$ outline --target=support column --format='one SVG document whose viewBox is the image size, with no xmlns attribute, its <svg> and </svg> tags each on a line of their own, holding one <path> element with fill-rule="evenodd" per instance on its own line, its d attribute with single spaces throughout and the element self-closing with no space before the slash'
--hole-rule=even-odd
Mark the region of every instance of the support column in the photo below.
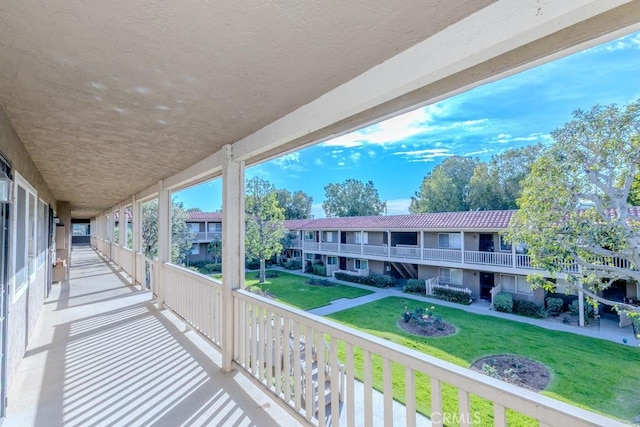
<svg viewBox="0 0 640 427">
<path fill-rule="evenodd" d="M 463 231 L 461 231 L 461 264 L 464 264 L 465 262 L 465 232 Z"/>
<path fill-rule="evenodd" d="M 244 162 L 234 160 L 232 146 L 226 145 L 223 149 L 225 154 L 222 167 L 222 179 L 223 193 L 222 212 L 223 216 L 222 227 L 222 255 L 223 281 L 221 326 L 221 338 L 222 370 L 229 373 L 232 369 L 234 341 L 234 332 L 238 325 L 234 325 L 234 314 L 233 289 L 244 288 L 245 252 L 245 208 Z"/>
<path fill-rule="evenodd" d="M 127 224 L 126 209 L 125 205 L 121 203 L 118 208 L 119 214 L 119 221 L 118 228 L 119 238 L 118 245 L 123 249 L 126 245 L 126 235 L 127 229 L 126 231 Z"/>
<path fill-rule="evenodd" d="M 512 242 L 511 247 L 512 260 L 512 264 L 513 268 L 516 268 L 517 266 L 517 261 L 516 246 L 515 242 Z"/>
<path fill-rule="evenodd" d="M 424 230 L 421 230 L 420 233 L 420 259 L 423 260 L 424 258 Z"/>
<path fill-rule="evenodd" d="M 585 326 L 584 309 L 584 293 L 582 290 L 582 283 L 580 283 L 579 288 L 578 294 L 579 310 L 579 325 L 581 326 Z"/>
<path fill-rule="evenodd" d="M 164 302 L 164 283 L 165 279 L 164 268 L 165 263 L 171 262 L 171 207 L 170 192 L 164 189 L 164 182 L 160 180 L 158 194 L 158 211 L 157 215 L 158 221 L 158 264 L 159 268 L 158 275 L 155 282 L 157 287 L 156 291 L 158 308 L 161 309 Z"/>
<path fill-rule="evenodd" d="M 132 198 L 132 245 L 131 249 L 133 254 L 133 284 L 139 283 L 143 284 L 145 277 L 138 277 L 138 271 L 139 255 L 141 252 L 141 247 L 142 231 L 141 227 L 142 223 L 141 206 L 140 202 L 137 201 L 135 195 Z M 142 287 L 144 290 L 144 285 Z"/>
</svg>

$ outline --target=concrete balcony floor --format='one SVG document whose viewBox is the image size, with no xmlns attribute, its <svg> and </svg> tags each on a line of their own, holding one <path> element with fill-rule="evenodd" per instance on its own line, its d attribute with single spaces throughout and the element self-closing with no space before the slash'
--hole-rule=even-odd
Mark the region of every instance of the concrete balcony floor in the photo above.
<svg viewBox="0 0 640 427">
<path fill-rule="evenodd" d="M 30 345 L 10 386 L 7 415 L 2 426 L 31 426 L 148 425 L 167 426 L 190 425 L 226 425 L 241 426 L 298 425 L 297 421 L 237 371 L 224 375 L 220 369 L 220 354 L 192 331 L 185 332 L 184 325 L 166 310 L 160 311 L 152 304 L 150 293 L 129 285 L 89 247 L 73 248 L 70 279 L 54 286 L 41 312 Z"/>
</svg>

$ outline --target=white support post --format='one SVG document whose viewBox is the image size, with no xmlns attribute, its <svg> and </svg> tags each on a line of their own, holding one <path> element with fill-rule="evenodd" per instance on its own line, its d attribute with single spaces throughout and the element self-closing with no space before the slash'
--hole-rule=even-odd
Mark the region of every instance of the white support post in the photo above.
<svg viewBox="0 0 640 427">
<path fill-rule="evenodd" d="M 461 231 L 461 263 L 464 264 L 465 262 L 465 232 L 463 231 Z"/>
<path fill-rule="evenodd" d="M 387 257 L 390 258 L 391 256 L 391 233 L 388 229 L 387 231 Z"/>
<path fill-rule="evenodd" d="M 222 255 L 223 265 L 223 274 L 221 342 L 222 368 L 223 372 L 230 372 L 232 368 L 234 341 L 234 334 L 236 327 L 233 321 L 234 317 L 233 306 L 233 289 L 244 288 L 245 218 L 244 204 L 245 200 L 244 169 L 244 162 L 234 160 L 232 148 L 229 144 L 223 147 L 225 155 L 223 160 L 222 173 L 223 199 L 222 207 L 223 221 Z"/>
<path fill-rule="evenodd" d="M 341 251 L 341 232 L 338 228 L 337 232 L 338 236 L 337 235 L 338 243 L 337 241 L 338 253 L 342 252 Z"/>
<path fill-rule="evenodd" d="M 579 308 L 579 325 L 581 326 L 585 326 L 584 311 L 584 293 L 582 290 L 582 283 L 580 283 L 579 288 L 578 294 Z"/>
<path fill-rule="evenodd" d="M 511 249 L 512 259 L 513 268 L 515 268 L 517 267 L 517 263 L 516 244 L 512 243 L 511 245 Z"/>
<path fill-rule="evenodd" d="M 126 209 L 125 205 L 121 203 L 118 208 L 119 212 L 119 221 L 118 228 L 119 238 L 118 245 L 122 248 L 126 246 L 125 242 L 126 236 L 127 221 L 126 214 Z"/>
<path fill-rule="evenodd" d="M 141 251 L 142 229 L 142 221 L 141 204 L 134 195 L 132 198 L 132 245 L 131 249 L 133 256 L 133 276 L 132 280 L 134 285 L 139 282 L 142 284 L 142 289 L 144 289 L 145 277 L 138 277 L 138 255 Z"/>
<path fill-rule="evenodd" d="M 164 189 L 164 181 L 160 181 L 158 193 L 158 253 L 159 269 L 156 281 L 157 285 L 156 291 L 158 308 L 161 309 L 164 302 L 164 282 L 165 278 L 164 269 L 164 265 L 171 261 L 171 196 L 170 191 Z"/>
<path fill-rule="evenodd" d="M 360 254 L 363 255 L 364 251 L 363 252 L 364 242 L 364 232 L 362 229 L 360 232 L 361 239 L 360 237 Z"/>
<path fill-rule="evenodd" d="M 421 260 L 424 259 L 424 230 L 420 230 L 420 258 Z"/>
</svg>

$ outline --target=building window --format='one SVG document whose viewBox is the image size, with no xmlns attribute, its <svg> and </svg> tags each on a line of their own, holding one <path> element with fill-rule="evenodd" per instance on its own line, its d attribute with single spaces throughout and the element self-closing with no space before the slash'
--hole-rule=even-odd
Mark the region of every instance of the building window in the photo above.
<svg viewBox="0 0 640 427">
<path fill-rule="evenodd" d="M 211 233 L 218 233 L 222 231 L 222 224 L 220 223 L 209 223 L 208 226 L 208 231 Z"/>
<path fill-rule="evenodd" d="M 459 285 L 459 286 L 463 284 L 463 272 L 461 269 L 443 268 L 439 268 L 439 281 L 446 284 Z"/>
<path fill-rule="evenodd" d="M 439 248 L 457 249 L 461 249 L 461 233 L 439 233 L 438 236 Z"/>
<path fill-rule="evenodd" d="M 305 240 L 309 241 L 313 241 L 315 240 L 315 236 L 313 231 L 306 231 L 304 234 L 304 236 Z"/>
<path fill-rule="evenodd" d="M 191 231 L 196 233 L 200 232 L 200 224 L 198 223 L 187 223 Z"/>
<path fill-rule="evenodd" d="M 199 255 L 200 253 L 200 244 L 194 244 L 192 247 L 191 251 L 191 255 Z"/>
<path fill-rule="evenodd" d="M 530 283 L 528 283 L 525 276 L 521 276 L 509 275 L 501 274 L 501 283 L 502 289 L 508 292 L 530 295 L 533 293 Z"/>
<path fill-rule="evenodd" d="M 354 268 L 357 270 L 367 270 L 368 268 L 368 260 L 359 259 L 355 259 Z"/>
<path fill-rule="evenodd" d="M 21 293 L 35 277 L 37 260 L 37 200 L 35 190 L 25 181 L 20 176 L 16 174 L 16 204 L 14 222 L 15 226 L 14 243 L 15 253 L 13 265 L 13 289 L 14 297 Z"/>
<path fill-rule="evenodd" d="M 311 253 L 305 253 L 305 260 L 310 261 L 314 261 L 315 257 L 315 254 Z"/>
<path fill-rule="evenodd" d="M 334 256 L 328 256 L 327 259 L 326 264 L 329 265 L 337 265 L 338 263 L 338 258 Z"/>
<path fill-rule="evenodd" d="M 333 241 L 333 233 L 331 232 L 326 232 L 326 242 L 328 243 L 332 243 Z"/>
<path fill-rule="evenodd" d="M 355 243 L 358 244 L 368 244 L 368 232 L 363 232 L 361 233 L 356 233 L 355 236 Z"/>
<path fill-rule="evenodd" d="M 500 235 L 500 250 L 503 251 L 509 251 L 509 253 L 512 249 L 512 245 L 505 240 L 504 236 Z"/>
</svg>

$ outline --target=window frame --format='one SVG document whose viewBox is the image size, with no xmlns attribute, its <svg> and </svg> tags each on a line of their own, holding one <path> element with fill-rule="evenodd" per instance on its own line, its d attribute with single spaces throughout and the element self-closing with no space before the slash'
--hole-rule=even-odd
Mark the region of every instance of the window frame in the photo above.
<svg viewBox="0 0 640 427">
<path fill-rule="evenodd" d="M 368 264 L 368 260 L 366 259 L 355 259 L 354 262 L 354 270 L 367 270 L 369 269 Z M 367 267 L 362 268 L 363 263 Z M 359 264 L 360 266 L 357 265 Z"/>
<path fill-rule="evenodd" d="M 368 244 L 368 232 L 364 231 L 362 232 L 356 232 L 354 238 L 355 244 Z"/>
<path fill-rule="evenodd" d="M 439 282 L 441 282 L 457 286 L 463 286 L 464 280 L 464 273 L 462 269 L 453 268 L 445 267 L 440 267 L 438 273 L 438 278 Z M 447 270 L 448 280 L 443 280 L 443 272 Z M 459 282 L 453 279 L 458 279 L 459 277 Z"/>
<path fill-rule="evenodd" d="M 24 177 L 15 171 L 14 184 L 14 209 L 12 209 L 11 217 L 12 235 L 10 238 L 10 258 L 9 262 L 11 277 L 9 284 L 13 303 L 23 295 L 36 278 L 38 265 L 37 258 L 37 248 L 39 236 L 38 229 L 38 214 L 39 200 L 37 191 Z M 20 213 L 18 207 L 18 200 L 20 188 L 24 191 L 25 195 L 24 208 L 24 223 L 20 233 L 18 228 Z M 21 256 L 23 263 L 22 270 L 25 270 L 23 276 L 21 283 L 17 283 L 17 266 L 19 254 L 18 253 L 18 239 L 22 240 L 23 252 Z M 33 248 L 33 255 L 30 260 L 31 245 Z M 30 202 L 31 196 L 34 203 L 32 208 Z M 33 219 L 30 210 L 33 209 Z"/>
<path fill-rule="evenodd" d="M 512 250 L 512 244 L 508 243 L 505 240 L 504 242 L 504 237 L 503 235 L 499 235 L 499 243 L 500 251 L 503 252 L 511 252 Z"/>
<path fill-rule="evenodd" d="M 500 283 L 503 289 L 507 292 L 519 294 L 524 295 L 533 295 L 533 290 L 530 283 L 526 280 L 526 276 L 517 275 L 509 274 L 500 274 Z M 513 278 L 513 285 L 514 289 L 512 290 L 505 288 L 505 278 L 508 277 Z"/>
<path fill-rule="evenodd" d="M 461 233 L 451 232 L 445 233 L 438 233 L 438 248 L 445 249 L 449 249 L 462 250 L 462 237 Z M 447 237 L 446 245 L 443 245 L 441 238 L 445 236 Z M 453 239 L 453 244 L 451 243 Z M 457 243 L 457 245 L 454 244 Z"/>
</svg>

